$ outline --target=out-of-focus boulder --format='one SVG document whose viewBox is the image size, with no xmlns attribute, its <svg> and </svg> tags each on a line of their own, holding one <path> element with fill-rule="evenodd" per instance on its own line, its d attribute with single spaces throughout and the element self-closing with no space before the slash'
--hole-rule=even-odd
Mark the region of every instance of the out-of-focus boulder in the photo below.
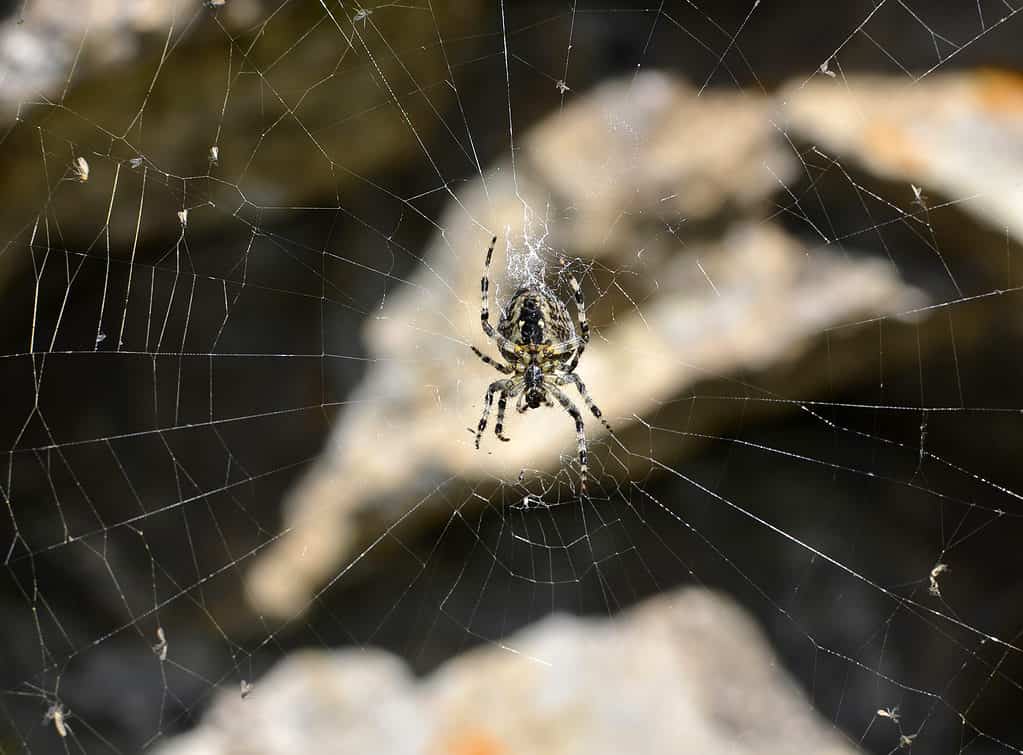
<svg viewBox="0 0 1023 755">
<path fill-rule="evenodd" d="M 260 208 L 293 206 L 314 198 L 337 197 L 369 176 L 418 152 L 453 93 L 449 86 L 421 86 L 443 80 L 449 71 L 436 35 L 459 37 L 478 23 L 482 3 L 442 0 L 432 3 L 431 23 L 410 24 L 406 8 L 380 8 L 361 20 L 354 9 L 311 2 L 278 4 L 259 0 L 231 0 L 218 6 L 201 0 L 34 0 L 0 24 L 0 120 L 15 124 L 5 136 L 0 172 L 0 244 L 27 244 L 37 218 L 49 212 L 60 216 L 63 243 L 77 250 L 109 231 L 113 257 L 128 259 L 136 235 L 152 244 L 179 234 L 178 210 L 190 207 L 189 229 L 223 236 L 228 226 L 243 234 Z M 0 254 L 0 285 L 14 264 L 28 266 L 29 254 Z M 89 181 L 80 182 L 74 170 L 79 157 L 89 163 Z M 425 96 L 404 97 L 411 89 Z"/>
<path fill-rule="evenodd" d="M 784 671 L 750 618 L 724 597 L 696 588 L 661 595 L 612 619 L 584 619 L 555 615 L 509 638 L 466 653 L 417 682 L 396 658 L 378 650 L 308 651 L 287 658 L 261 680 L 243 700 L 238 689 L 223 690 L 199 727 L 158 747 L 158 755 L 282 755 L 299 752 L 423 754 L 606 755 L 683 752 L 740 755 L 763 755 L 802 752 L 824 755 L 852 755 L 858 750 L 816 714 L 808 700 Z"/>
<path fill-rule="evenodd" d="M 886 178 L 910 183 L 922 191 L 935 191 L 998 229 L 1006 229 L 1015 239 L 1023 239 L 1023 183 L 1019 180 L 1023 166 L 1023 75 L 999 70 L 984 70 L 936 75 L 923 80 L 861 76 L 840 80 L 820 79 L 787 88 L 780 95 L 788 126 L 840 160 L 851 159 Z"/>
</svg>

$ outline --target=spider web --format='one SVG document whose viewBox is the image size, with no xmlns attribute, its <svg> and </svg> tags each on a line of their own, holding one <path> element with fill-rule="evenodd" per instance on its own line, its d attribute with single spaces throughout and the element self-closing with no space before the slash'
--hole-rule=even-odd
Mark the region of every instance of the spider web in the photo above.
<svg viewBox="0 0 1023 755">
<path fill-rule="evenodd" d="M 1008 2 L 910 3 L 893 0 L 812 9 L 754 4 L 451 3 L 235 2 L 202 4 L 180 1 L 165 9 L 62 20 L 26 2 L 4 21 L 7 185 L 0 264 L 3 308 L 0 547 L 5 646 L 0 655 L 0 752 L 128 752 L 157 747 L 199 722 L 220 689 L 246 694 L 273 665 L 301 647 L 387 647 L 422 674 L 479 643 L 518 653 L 513 632 L 556 611 L 613 617 L 648 596 L 693 582 L 730 594 L 756 617 L 818 713 L 864 751 L 1023 752 L 1023 622 L 1018 597 L 1020 525 L 1018 311 L 1019 179 L 1010 173 L 1020 142 L 1000 141 L 999 125 L 1023 113 L 1012 75 L 985 71 L 997 117 L 982 127 L 955 113 L 957 142 L 932 139 L 926 121 L 908 121 L 923 147 L 906 181 L 883 148 L 858 154 L 843 125 L 867 73 L 895 100 L 925 99 L 944 75 L 1019 64 L 1020 7 Z M 471 434 L 491 372 L 473 362 L 470 343 L 496 355 L 478 329 L 478 280 L 488 239 L 497 233 L 491 313 L 523 282 L 549 285 L 572 308 L 567 276 L 581 280 L 594 336 L 577 369 L 618 434 L 609 438 L 583 407 L 590 447 L 591 495 L 581 499 L 572 422 L 558 409 L 508 415 L 509 444 L 486 434 L 477 454 Z M 724 143 L 736 174 L 720 177 L 729 201 L 701 213 L 701 174 L 669 174 L 667 186 L 645 183 L 667 162 L 650 121 L 669 92 L 681 92 L 700 131 L 683 152 L 711 151 L 732 110 L 757 97 L 772 149 L 748 153 Z M 812 334 L 737 329 L 728 312 L 768 318 L 773 311 L 739 306 L 758 296 L 763 264 L 793 247 L 806 262 L 793 279 L 821 270 L 852 289 L 810 285 L 801 315 L 818 324 Z M 596 175 L 557 185 L 558 157 L 593 148 L 539 129 L 596 97 L 597 135 L 623 145 L 620 153 L 586 153 Z M 66 43 L 50 71 L 15 65 L 40 28 Z M 826 317 L 813 308 L 877 287 L 875 301 Z M 356 534 L 329 528 L 338 500 L 351 501 Z M 964 168 L 978 143 L 990 144 L 985 177 Z M 727 363 L 688 345 L 718 342 L 741 356 Z M 653 191 L 659 211 L 633 198 Z"/>
</svg>

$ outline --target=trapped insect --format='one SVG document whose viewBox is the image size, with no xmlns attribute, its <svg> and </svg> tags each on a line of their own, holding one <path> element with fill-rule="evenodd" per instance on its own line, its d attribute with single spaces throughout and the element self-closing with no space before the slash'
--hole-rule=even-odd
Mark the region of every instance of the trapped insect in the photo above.
<svg viewBox="0 0 1023 755">
<path fill-rule="evenodd" d="M 166 661 L 168 652 L 168 643 L 164 629 L 158 626 L 156 631 L 158 642 L 152 646 L 152 650 L 156 654 L 160 661 Z"/>
<path fill-rule="evenodd" d="M 899 722 L 901 716 L 898 710 L 898 706 L 879 709 L 877 711 L 877 715 L 891 720 L 895 723 Z"/>
<path fill-rule="evenodd" d="M 81 183 L 84 183 L 88 181 L 90 176 L 90 167 L 87 161 L 84 157 L 80 156 L 74 159 L 72 170 L 74 179 Z"/>
<path fill-rule="evenodd" d="M 66 738 L 71 729 L 67 722 L 70 717 L 70 713 L 60 702 L 55 702 L 48 708 L 43 721 L 53 721 L 54 726 L 59 736 Z"/>
<path fill-rule="evenodd" d="M 588 475 L 587 446 L 582 417 L 577 407 L 560 387 L 573 383 L 594 416 L 613 434 L 611 427 L 589 395 L 583 382 L 574 372 L 589 340 L 589 328 L 582 291 L 576 278 L 569 278 L 578 314 L 580 333 L 578 337 L 567 307 L 543 285 L 527 285 L 519 288 L 503 308 L 496 330 L 489 321 L 489 273 L 493 251 L 497 240 L 494 236 L 487 251 L 481 285 L 482 300 L 481 321 L 483 331 L 497 347 L 505 363 L 493 359 L 472 345 L 472 351 L 485 363 L 511 378 L 495 380 L 486 390 L 483 412 L 475 436 L 476 449 L 486 427 L 495 394 L 499 394 L 495 434 L 502 441 L 511 440 L 503 435 L 504 417 L 508 398 L 517 398 L 516 410 L 521 413 L 557 402 L 575 421 L 580 469 L 580 488 L 585 495 Z"/>
<path fill-rule="evenodd" d="M 938 578 L 943 573 L 950 571 L 949 567 L 943 563 L 937 563 L 932 569 L 929 576 L 930 585 L 929 586 L 929 593 L 933 596 L 941 598 L 941 593 Z"/>
</svg>

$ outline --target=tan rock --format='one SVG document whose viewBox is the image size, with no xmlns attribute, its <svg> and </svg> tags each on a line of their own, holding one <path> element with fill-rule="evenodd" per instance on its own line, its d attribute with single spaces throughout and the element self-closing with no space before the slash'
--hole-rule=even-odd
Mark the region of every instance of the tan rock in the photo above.
<svg viewBox="0 0 1023 755">
<path fill-rule="evenodd" d="M 446 755 L 607 755 L 692 752 L 708 755 L 779 755 L 803 751 L 826 755 L 851 755 L 858 750 L 818 716 L 797 686 L 783 670 L 753 622 L 732 602 L 700 588 L 661 595 L 612 619 L 592 620 L 555 615 L 503 641 L 465 653 L 417 683 L 394 657 L 377 650 L 307 651 L 287 658 L 261 680 L 243 701 L 236 689 L 224 690 L 198 728 L 157 748 L 158 755 L 281 755 L 298 752 Z"/>
<path fill-rule="evenodd" d="M 1023 167 L 1023 75 L 993 69 L 936 75 L 920 81 L 899 77 L 889 78 L 865 76 L 844 77 L 841 81 L 819 79 L 783 90 L 781 97 L 789 126 L 838 160 L 852 159 L 883 176 L 914 185 L 923 192 L 932 191 L 951 199 L 964 210 L 999 229 L 1007 229 L 1014 238 L 1023 239 L 1023 188 L 1019 180 Z M 913 187 L 907 186 L 907 198 Z"/>
<path fill-rule="evenodd" d="M 423 139 L 440 123 L 436 114 L 453 95 L 449 86 L 430 87 L 429 97 L 405 98 L 409 64 L 388 51 L 423 48 L 414 58 L 415 75 L 420 82 L 442 82 L 448 69 L 432 27 L 406 23 L 407 12 L 379 10 L 372 16 L 376 32 L 364 36 L 340 5 L 336 25 L 324 23 L 321 3 L 268 3 L 263 0 L 235 0 L 214 8 L 204 0 L 34 0 L 26 5 L 21 24 L 17 13 L 0 24 L 0 123 L 18 122 L 6 136 L 0 163 L 0 233 L 6 242 L 26 244 L 40 211 L 58 213 L 65 245 L 84 248 L 109 230 L 114 259 L 128 260 L 136 233 L 151 245 L 173 242 L 180 230 L 177 211 L 190 207 L 189 230 L 223 236 L 225 224 L 243 233 L 252 208 L 287 207 L 342 194 L 382 168 L 419 153 L 421 145 L 393 104 L 397 97 Z M 479 2 L 439 0 L 431 5 L 449 35 L 472 29 L 482 8 Z M 88 184 L 59 180 L 83 154 L 92 168 Z M 0 290 L 14 265 L 29 266 L 28 254 L 0 255 Z M 339 64 L 371 56 L 377 66 Z M 382 78 L 396 83 L 393 97 L 381 84 Z M 139 219 L 139 199 L 145 192 L 147 206 Z"/>
</svg>

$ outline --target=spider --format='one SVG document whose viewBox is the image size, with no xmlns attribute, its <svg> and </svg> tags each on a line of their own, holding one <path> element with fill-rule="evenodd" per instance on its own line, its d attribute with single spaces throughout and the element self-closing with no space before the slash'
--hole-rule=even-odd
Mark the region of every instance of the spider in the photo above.
<svg viewBox="0 0 1023 755">
<path fill-rule="evenodd" d="M 580 470 L 580 489 L 585 495 L 588 473 L 586 437 L 581 413 L 560 386 L 574 384 L 590 411 L 613 435 L 613 430 L 589 395 L 583 382 L 574 372 L 589 340 L 589 328 L 581 288 L 574 276 L 569 280 L 574 296 L 579 320 L 580 336 L 576 336 L 574 324 L 566 306 L 545 287 L 528 285 L 519 288 L 503 308 L 496 330 L 489 321 L 489 270 L 497 237 L 493 236 L 487 251 L 481 283 L 482 302 L 481 321 L 483 331 L 498 349 L 506 364 L 493 359 L 471 345 L 472 350 L 481 360 L 509 377 L 491 382 L 486 391 L 483 411 L 475 436 L 476 449 L 486 427 L 495 394 L 499 394 L 495 434 L 501 441 L 510 441 L 502 434 L 507 400 L 517 398 L 516 409 L 520 414 L 544 405 L 552 408 L 556 400 L 575 422 Z"/>
</svg>

